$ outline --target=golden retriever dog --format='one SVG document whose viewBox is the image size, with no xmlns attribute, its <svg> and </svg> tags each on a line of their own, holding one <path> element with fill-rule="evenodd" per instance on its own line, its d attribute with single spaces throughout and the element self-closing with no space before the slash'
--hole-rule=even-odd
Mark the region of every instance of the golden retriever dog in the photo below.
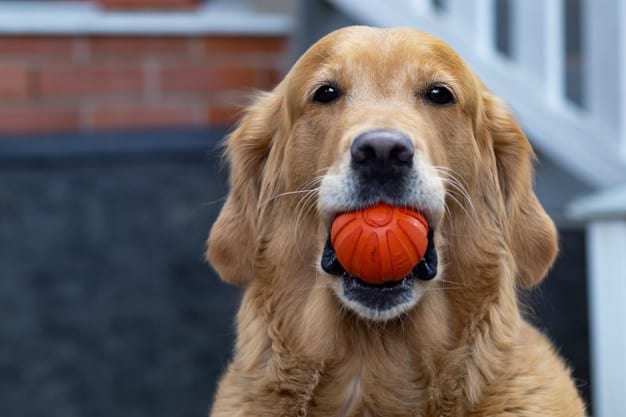
<svg viewBox="0 0 626 417">
<path fill-rule="evenodd" d="M 350 27 L 333 32 L 309 48 L 273 91 L 257 97 L 227 140 L 226 154 L 230 164 L 230 192 L 208 238 L 207 257 L 223 280 L 245 288 L 237 320 L 237 337 L 233 360 L 222 377 L 211 412 L 213 417 L 314 416 L 423 416 L 584 416 L 586 411 L 568 370 L 548 340 L 523 319 L 516 291 L 536 285 L 548 271 L 557 253 L 556 230 L 533 192 L 533 150 L 509 112 L 445 42 L 417 30 Z M 371 285 L 343 270 L 329 243 L 330 224 L 340 214 L 382 203 L 421 211 L 429 224 L 428 248 L 419 265 L 401 281 Z"/>
</svg>

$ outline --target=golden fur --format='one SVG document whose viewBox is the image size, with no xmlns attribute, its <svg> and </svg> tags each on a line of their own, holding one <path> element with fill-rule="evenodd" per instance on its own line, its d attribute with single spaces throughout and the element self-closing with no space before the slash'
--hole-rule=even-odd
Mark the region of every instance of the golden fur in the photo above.
<svg viewBox="0 0 626 417">
<path fill-rule="evenodd" d="M 237 319 L 238 335 L 233 359 L 219 385 L 211 415 L 215 417 L 260 416 L 544 416 L 584 416 L 585 409 L 567 369 L 546 338 L 521 318 L 516 289 L 535 286 L 544 276 L 557 254 L 556 231 L 532 190 L 532 150 L 526 138 L 502 103 L 489 91 L 459 57 L 443 41 L 412 29 L 377 29 L 350 26 L 326 36 L 305 53 L 276 88 L 255 100 L 227 141 L 227 156 L 231 164 L 230 193 L 208 239 L 207 256 L 224 281 L 246 287 Z M 330 287 L 336 278 L 318 268 L 330 220 L 319 212 L 319 183 L 339 166 L 357 132 L 372 128 L 390 128 L 409 132 L 416 148 L 429 164 L 443 168 L 450 177 L 445 186 L 445 210 L 433 215 L 440 269 L 437 278 L 424 284 L 420 300 L 407 312 L 386 321 L 371 321 L 347 309 Z M 443 82 L 455 93 L 455 105 L 438 107 L 425 103 L 417 94 L 434 80 Z M 328 78 L 341 84 L 347 96 L 327 107 L 311 103 L 312 91 Z"/>
</svg>

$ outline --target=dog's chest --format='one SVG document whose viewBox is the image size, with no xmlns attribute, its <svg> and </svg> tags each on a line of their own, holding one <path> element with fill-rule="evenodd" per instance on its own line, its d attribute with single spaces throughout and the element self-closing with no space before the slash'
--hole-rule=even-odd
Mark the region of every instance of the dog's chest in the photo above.
<svg viewBox="0 0 626 417">
<path fill-rule="evenodd" d="M 416 416 L 416 411 L 424 408 L 425 392 L 409 370 L 405 370 L 404 375 L 378 374 L 372 374 L 370 369 L 362 369 L 345 370 L 334 373 L 323 380 L 316 391 L 312 403 L 311 416 L 364 417 L 401 417 Z"/>
<path fill-rule="evenodd" d="M 360 378 L 354 375 L 344 388 L 344 396 L 343 405 L 340 406 L 340 416 L 348 416 L 359 415 L 357 414 L 363 407 L 363 392 Z"/>
</svg>

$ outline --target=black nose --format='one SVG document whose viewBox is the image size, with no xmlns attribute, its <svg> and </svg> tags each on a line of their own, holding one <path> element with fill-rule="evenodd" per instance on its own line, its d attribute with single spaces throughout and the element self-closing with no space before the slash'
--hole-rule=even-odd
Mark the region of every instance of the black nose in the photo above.
<svg viewBox="0 0 626 417">
<path fill-rule="evenodd" d="M 412 143 L 408 136 L 401 132 L 396 130 L 373 130 L 361 134 L 355 138 L 351 146 L 352 166 L 360 168 L 364 166 L 377 166 L 383 168 L 411 168 L 414 154 L 414 148 Z"/>
</svg>

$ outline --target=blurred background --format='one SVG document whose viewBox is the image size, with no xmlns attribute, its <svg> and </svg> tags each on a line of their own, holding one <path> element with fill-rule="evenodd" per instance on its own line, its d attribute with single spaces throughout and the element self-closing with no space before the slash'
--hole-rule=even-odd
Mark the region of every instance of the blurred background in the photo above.
<svg viewBox="0 0 626 417">
<path fill-rule="evenodd" d="M 536 185 L 539 198 L 560 227 L 562 255 L 540 288 L 523 295 L 528 318 L 549 335 L 572 367 L 580 389 L 596 416 L 625 416 L 626 397 L 621 379 L 626 373 L 626 192 L 626 24 L 626 4 L 616 0 L 487 0 L 422 0 L 381 2 L 373 0 L 142 0 L 0 1 L 0 318 L 0 416 L 206 416 L 218 378 L 228 361 L 234 336 L 233 320 L 240 294 L 238 289 L 222 284 L 203 259 L 205 238 L 226 194 L 226 175 L 217 147 L 254 90 L 272 89 L 296 58 L 314 41 L 335 28 L 351 24 L 383 26 L 413 26 L 435 34 L 450 42 L 494 91 L 510 104 L 539 154 Z"/>
</svg>

